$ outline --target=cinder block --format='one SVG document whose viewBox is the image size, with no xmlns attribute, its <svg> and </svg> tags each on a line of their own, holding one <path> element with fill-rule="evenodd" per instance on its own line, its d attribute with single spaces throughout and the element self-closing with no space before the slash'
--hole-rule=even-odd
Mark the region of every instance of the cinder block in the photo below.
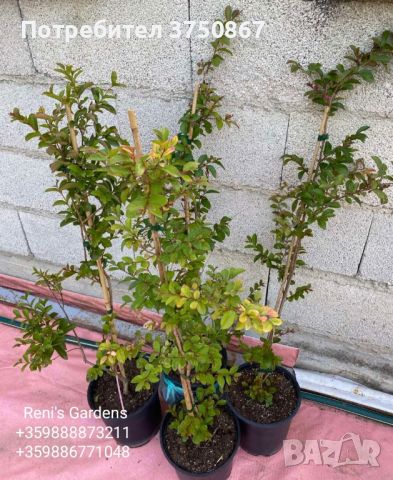
<svg viewBox="0 0 393 480">
<path fill-rule="evenodd" d="M 54 184 L 54 180 L 51 176 L 49 165 L 50 161 L 42 159 L 35 159 L 21 154 L 17 154 L 1 151 L 0 154 L 0 201 L 20 207 L 51 211 L 56 211 L 52 206 L 53 201 L 58 198 L 56 194 L 45 192 L 45 190 Z"/>
<path fill-rule="evenodd" d="M 244 295 L 247 296 L 250 287 L 251 287 L 262 279 L 265 285 L 262 290 L 262 298 L 265 299 L 266 287 L 268 280 L 268 269 L 260 264 L 259 262 L 255 263 L 252 255 L 247 255 L 235 252 L 229 252 L 225 250 L 215 250 L 209 257 L 207 261 L 207 265 L 215 265 L 219 270 L 230 268 L 241 268 L 245 270 L 239 277 L 243 282 L 245 287 Z"/>
<path fill-rule="evenodd" d="M 35 72 L 30 57 L 27 40 L 22 38 L 21 25 L 22 20 L 18 6 L 18 0 L 3 0 L 1 7 L 2 30 L 0 38 L 0 50 L 2 53 L 0 60 L 0 74 L 13 75 L 27 75 Z"/>
<path fill-rule="evenodd" d="M 304 244 L 307 253 L 304 255 L 304 259 L 309 266 L 320 270 L 334 272 L 347 275 L 356 275 L 370 227 L 372 215 L 370 211 L 354 208 L 345 208 L 337 212 L 337 216 L 329 222 L 326 230 L 322 230 L 316 224 L 314 237 L 305 239 Z M 243 190 L 238 190 L 221 187 L 219 193 L 211 196 L 212 208 L 210 213 L 212 221 L 217 221 L 224 215 L 233 218 L 230 224 L 231 234 L 224 242 L 224 246 L 231 250 L 248 252 L 244 248 L 246 236 L 257 232 L 260 241 L 267 248 L 272 248 L 273 238 L 271 232 L 273 228 L 272 215 L 269 198 L 256 192 Z"/>
<path fill-rule="evenodd" d="M 390 212 L 385 214 L 375 214 L 360 269 L 360 275 L 365 278 L 387 283 L 393 284 L 393 257 L 392 253 L 393 249 L 393 216 Z"/>
<path fill-rule="evenodd" d="M 259 110 L 253 110 L 248 108 L 228 107 L 224 106 L 222 110 L 233 114 L 235 121 L 239 124 L 239 129 L 234 126 L 230 128 L 224 127 L 221 131 L 216 131 L 204 140 L 203 151 L 210 155 L 221 158 L 226 170 L 219 170 L 218 181 L 237 186 L 245 185 L 254 187 L 261 186 L 273 190 L 279 186 L 282 168 L 281 157 L 284 153 L 288 122 L 288 116 L 280 114 L 269 114 Z"/>
<path fill-rule="evenodd" d="M 356 208 L 343 208 L 337 212 L 336 217 L 330 220 L 326 230 L 321 229 L 315 224 L 315 232 L 313 237 L 305 239 L 304 246 L 307 252 L 303 258 L 309 266 L 320 270 L 338 273 L 346 275 L 356 275 L 368 234 L 372 218 L 372 212 Z"/>
<path fill-rule="evenodd" d="M 373 113 L 377 114 L 383 117 L 390 118 L 393 110 L 393 82 L 391 73 L 391 69 L 387 70 L 380 68 L 375 73 L 375 82 L 371 83 L 363 83 L 357 86 L 353 92 L 348 93 L 347 99 L 345 103 L 349 111 L 362 113 L 366 115 Z M 386 10 L 392 6 L 385 5 Z M 391 31 L 391 25 L 387 27 Z"/>
<path fill-rule="evenodd" d="M 20 215 L 30 248 L 34 256 L 38 259 L 48 261 L 55 264 L 78 263 L 83 259 L 83 249 L 79 231 L 77 227 L 69 225 L 62 227 L 58 226 L 60 222 L 59 218 L 53 217 L 39 216 L 31 213 L 21 212 Z"/>
<path fill-rule="evenodd" d="M 107 251 L 112 255 L 114 263 L 123 260 L 121 259 L 126 256 L 134 258 L 134 254 L 132 250 L 126 248 L 122 249 L 122 238 L 118 238 L 113 241 L 112 247 Z M 116 270 L 108 272 L 112 278 L 120 282 L 125 280 L 126 274 L 121 271 Z M 123 290 L 127 290 L 128 286 L 127 282 L 122 282 L 121 286 Z"/>
<path fill-rule="evenodd" d="M 61 219 L 56 217 L 42 216 L 30 213 L 22 212 L 20 214 L 31 250 L 36 259 L 46 261 L 55 264 L 78 264 L 83 258 L 83 249 L 79 229 L 74 226 L 68 225 L 64 227 L 59 226 Z M 109 250 L 115 261 L 119 261 L 123 256 L 130 255 L 130 252 L 121 250 L 121 240 L 115 240 L 111 249 Z M 110 272 L 111 276 L 116 279 L 121 280 L 125 277 L 121 272 Z M 125 291 L 126 285 L 121 287 Z"/>
<path fill-rule="evenodd" d="M 78 37 L 73 39 L 67 44 L 63 38 L 32 39 L 30 43 L 35 65 L 39 72 L 52 75 L 56 62 L 69 63 L 83 67 L 85 71 L 85 78 L 92 78 L 96 81 L 109 82 L 111 70 L 116 70 L 121 81 L 135 88 L 160 89 L 168 91 L 183 91 L 189 89 L 190 75 L 190 64 L 189 41 L 185 36 L 175 39 L 169 37 L 170 30 L 167 26 L 161 38 L 137 38 L 133 36 L 129 39 L 125 38 L 86 38 Z M 20 4 L 25 18 L 36 20 L 37 25 L 51 25 L 56 24 L 81 26 L 86 24 L 94 26 L 95 22 L 105 19 L 105 25 L 146 25 L 151 32 L 151 25 L 157 24 L 168 26 L 173 19 L 182 22 L 188 19 L 188 4 L 186 0 L 165 1 L 151 0 L 143 2 L 124 0 L 117 1 L 115 5 L 104 0 L 98 0 L 93 4 L 89 1 L 69 2 L 46 0 L 32 3 L 28 0 L 21 0 Z"/>
<path fill-rule="evenodd" d="M 218 222 L 223 216 L 227 216 L 231 218 L 230 226 L 231 232 L 230 236 L 224 241 L 223 246 L 231 250 L 251 253 L 244 248 L 247 235 L 257 233 L 261 242 L 269 249 L 272 245 L 272 236 L 270 232 L 273 228 L 272 219 L 270 209 L 270 202 L 268 197 L 257 192 L 244 190 L 239 190 L 220 187 L 219 194 L 212 194 L 210 198 L 212 206 L 209 216 L 210 222 Z"/>
<path fill-rule="evenodd" d="M 172 136 L 178 134 L 179 128 L 178 122 L 184 113 L 188 108 L 189 100 L 171 99 L 166 100 L 149 95 L 143 95 L 128 89 L 122 89 L 118 91 L 117 108 L 121 135 L 133 144 L 127 111 L 131 109 L 136 112 L 144 151 L 149 151 L 151 147 L 151 141 L 155 139 L 154 129 L 168 128 Z"/>
<path fill-rule="evenodd" d="M 297 60 L 305 65 L 311 62 L 320 62 L 328 69 L 344 61 L 349 45 L 370 46 L 372 37 L 391 27 L 393 20 L 393 10 L 383 2 L 313 2 L 306 2 L 302 0 L 289 0 L 284 2 L 251 0 L 238 4 L 242 11 L 242 21 L 260 20 L 265 21 L 260 38 L 251 37 L 247 39 L 236 38 L 234 45 L 235 54 L 214 77 L 221 90 L 241 105 L 248 104 L 273 109 L 277 102 L 284 104 L 288 108 L 306 104 L 303 94 L 306 81 L 301 74 L 294 75 L 289 72 L 287 61 L 291 59 Z M 202 0 L 191 1 L 191 17 L 196 20 L 209 20 L 213 18 L 221 18 L 223 10 L 228 2 L 224 0 L 209 2 Z M 210 50 L 204 41 L 195 36 L 191 38 L 194 64 Z M 393 107 L 393 98 L 383 88 L 379 97 L 387 101 L 390 106 L 381 107 L 386 110 Z M 389 76 L 385 74 L 384 79 L 390 83 Z"/>
<path fill-rule="evenodd" d="M 339 342 L 351 343 L 352 341 L 376 349 L 379 353 L 391 351 L 393 337 L 393 325 L 391 321 L 393 309 L 393 288 L 379 288 L 373 284 L 346 277 L 340 277 L 330 274 L 304 269 L 297 272 L 296 279 L 297 285 L 301 285 L 311 283 L 313 290 L 304 300 L 286 303 L 282 315 L 283 319 L 298 326 L 300 332 L 313 332 L 327 336 Z M 277 277 L 272 274 L 269 285 L 268 304 L 274 305 L 278 289 Z"/>
<path fill-rule="evenodd" d="M 26 134 L 32 131 L 30 128 L 17 122 L 12 122 L 9 113 L 15 108 L 19 108 L 24 115 L 37 111 L 40 106 L 47 108 L 53 101 L 47 97 L 45 97 L 41 94 L 48 88 L 44 85 L 25 84 L 4 82 L 0 84 L 0 145 L 6 147 L 19 148 L 31 150 L 36 150 L 38 143 L 36 139 L 25 141 Z"/>
<path fill-rule="evenodd" d="M 23 231 L 18 215 L 17 211 L 0 207 L 0 251 L 27 256 L 29 252 Z"/>
</svg>

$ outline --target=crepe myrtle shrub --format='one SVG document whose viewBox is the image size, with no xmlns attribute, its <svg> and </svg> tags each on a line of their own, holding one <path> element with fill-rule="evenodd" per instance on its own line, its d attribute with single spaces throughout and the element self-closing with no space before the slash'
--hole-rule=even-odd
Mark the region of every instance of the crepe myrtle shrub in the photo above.
<svg viewBox="0 0 393 480">
<path fill-rule="evenodd" d="M 371 193 L 377 196 L 382 205 L 388 201 L 385 191 L 392 183 L 393 178 L 388 173 L 388 166 L 379 158 L 372 155 L 372 166 L 357 154 L 357 144 L 366 141 L 368 127 L 363 126 L 354 133 L 347 135 L 340 144 L 334 145 L 329 141 L 328 122 L 338 111 L 344 109 L 344 95 L 363 82 L 373 82 L 375 69 L 381 65 L 387 68 L 393 54 L 393 32 L 387 31 L 373 39 L 373 46 L 365 52 L 354 46 L 350 46 L 350 54 L 345 57 L 347 66 L 339 64 L 332 70 L 325 71 L 320 63 L 312 63 L 305 67 L 294 61 L 289 61 L 292 73 L 299 72 L 306 76 L 308 80 L 305 96 L 315 105 L 323 107 L 322 119 L 316 145 L 310 162 L 295 154 L 287 154 L 283 156 L 283 165 L 291 164 L 295 166 L 299 182 L 294 185 L 283 183 L 279 192 L 271 197 L 275 227 L 273 231 L 275 242 L 272 250 L 267 249 L 260 243 L 256 234 L 248 236 L 246 247 L 256 252 L 255 261 L 277 271 L 280 286 L 274 308 L 280 315 L 286 300 L 293 301 L 304 297 L 311 289 L 311 285 L 296 286 L 294 278 L 297 267 L 306 265 L 300 256 L 306 252 L 302 244 L 305 237 L 312 237 L 316 227 L 325 229 L 329 221 L 344 204 L 362 204 L 365 196 Z M 271 331 L 270 340 L 274 337 Z"/>
<path fill-rule="evenodd" d="M 121 196 L 128 201 L 124 212 L 120 209 L 109 219 L 115 224 L 111 226 L 121 236 L 123 248 L 131 250 L 134 255 L 123 258 L 121 262 L 112 265 L 112 270 L 121 270 L 126 273 L 135 298 L 125 297 L 125 301 L 134 308 L 152 308 L 160 312 L 160 303 L 157 297 L 157 287 L 168 280 L 167 265 L 179 265 L 181 275 L 195 276 L 203 267 L 206 256 L 213 248 L 215 242 L 223 241 L 229 233 L 229 218 L 225 217 L 210 228 L 204 222 L 211 205 L 207 195 L 215 192 L 209 187 L 208 178 L 217 174 L 216 167 L 223 167 L 219 158 L 205 154 L 196 156 L 195 154 L 202 145 L 203 137 L 211 133 L 215 126 L 218 130 L 235 123 L 230 114 L 222 116 L 219 110 L 222 105 L 222 98 L 210 84 L 210 75 L 224 60 L 224 56 L 232 54 L 229 39 L 225 35 L 211 42 L 212 52 L 208 59 L 199 63 L 200 82 L 196 84 L 192 102 L 189 108 L 179 120 L 179 134 L 171 139 L 167 129 L 156 130 L 157 140 L 153 142 L 151 151 L 146 155 L 142 154 L 138 128 L 134 112 L 129 112 L 135 147 L 124 146 L 110 151 L 97 149 L 93 156 L 115 175 L 122 177 L 127 185 Z M 143 381 L 136 387 L 140 389 L 158 380 L 157 371 L 144 356 L 138 356 L 138 366 L 144 369 Z M 222 22 L 224 26 L 229 22 L 238 21 L 240 12 L 226 6 Z M 91 376 L 97 375 L 101 367 L 99 365 L 90 371 Z M 174 206 L 177 202 L 181 207 L 181 217 Z M 177 335 L 176 340 L 181 343 L 181 338 Z M 110 356 L 104 355 L 110 362 Z"/>
<path fill-rule="evenodd" d="M 98 358 L 102 365 L 106 365 L 122 382 L 124 395 L 128 393 L 129 383 L 124 370 L 124 361 L 135 357 L 134 346 L 119 344 L 115 324 L 111 282 L 106 268 L 112 257 L 109 251 L 115 238 L 116 231 L 112 228 L 111 214 L 121 212 L 126 189 L 125 180 L 112 169 L 107 169 L 90 154 L 100 148 L 109 151 L 113 148 L 129 144 L 119 134 L 115 126 L 107 126 L 100 121 L 104 112 L 117 113 L 112 103 L 116 97 L 113 89 L 119 86 L 116 73 L 112 73 L 110 87 L 103 88 L 91 82 L 79 81 L 83 70 L 67 65 L 58 64 L 57 70 L 65 84 L 57 92 L 53 85 L 43 94 L 55 101 L 53 109 L 48 112 L 42 107 L 35 113 L 24 115 L 16 107 L 11 114 L 12 120 L 28 126 L 32 131 L 26 135 L 26 140 L 38 139 L 38 148 L 44 149 L 53 159 L 50 167 L 56 183 L 46 191 L 55 193 L 57 198 L 53 205 L 60 210 L 61 221 L 59 226 L 74 225 L 79 227 L 84 259 L 77 265 L 68 265 L 56 273 L 35 270 L 39 285 L 45 285 L 61 308 L 61 315 L 43 300 L 31 301 L 27 297 L 20 302 L 17 315 L 24 320 L 25 334 L 21 343 L 30 345 L 24 361 L 33 369 L 50 364 L 53 352 L 58 352 L 63 358 L 67 355 L 65 334 L 73 327 L 66 313 L 62 293 L 62 283 L 67 278 L 85 279 L 101 287 L 106 313 L 103 317 L 104 341 L 98 351 Z"/>
<path fill-rule="evenodd" d="M 13 120 L 27 125 L 33 130 L 25 139 L 38 138 L 40 147 L 55 158 L 51 166 L 57 184 L 50 190 L 59 194 L 60 199 L 55 202 L 55 206 L 61 206 L 63 219 L 61 225 L 73 224 L 79 226 L 84 250 L 84 260 L 76 267 L 66 267 L 78 279 L 85 278 L 100 284 L 107 313 L 103 318 L 103 329 L 105 337 L 98 350 L 96 365 L 89 370 L 88 379 L 95 379 L 108 369 L 123 380 L 123 392 L 127 393 L 128 383 L 124 373 L 124 361 L 138 356 L 140 345 L 138 340 L 131 345 L 118 344 L 116 333 L 111 284 L 107 271 L 112 258 L 108 251 L 115 236 L 120 231 L 113 224 L 114 220 L 123 217 L 123 204 L 133 194 L 128 184 L 129 165 L 118 165 L 115 160 L 109 165 L 96 153 L 101 150 L 108 154 L 115 147 L 121 147 L 131 155 L 133 151 L 128 142 L 120 137 L 115 127 L 101 125 L 99 116 L 104 110 L 116 113 L 111 101 L 115 98 L 112 88 L 120 85 L 114 72 L 111 78 L 111 88 L 105 89 L 88 82 L 77 82 L 82 70 L 59 64 L 57 71 L 65 78 L 66 87 L 57 93 L 52 86 L 45 94 L 57 102 L 54 110 L 49 114 L 41 107 L 37 113 L 23 116 L 17 108 L 11 115 Z M 219 129 L 233 123 L 231 115 L 221 116 L 218 111 L 222 99 L 210 85 L 209 75 L 223 60 L 225 55 L 231 54 L 228 37 L 224 36 L 212 42 L 213 52 L 209 60 L 200 64 L 202 81 L 195 90 L 193 103 L 180 120 L 180 131 L 175 153 L 176 163 L 191 176 L 216 175 L 216 167 L 221 165 L 220 159 L 203 155 L 194 160 L 193 150 L 201 147 L 201 137 L 212 132 L 213 124 Z M 197 189 L 182 198 L 187 223 L 193 214 L 195 218 L 205 216 L 210 206 L 207 196 L 210 192 L 205 184 L 199 181 Z M 157 238 L 160 227 L 155 224 L 154 213 L 140 227 L 159 249 Z M 216 238 L 222 240 L 228 232 L 228 219 L 224 218 L 214 229 Z M 223 23 L 238 20 L 239 11 L 226 7 Z M 124 246 L 132 246 L 134 232 L 122 230 Z M 150 381 L 156 381 L 155 372 L 151 372 Z M 64 269 L 57 274 L 57 279 L 62 279 Z M 65 350 L 65 335 L 61 340 Z M 40 282 L 45 280 L 39 272 Z M 138 361 L 145 362 L 142 356 Z M 31 339 L 34 345 L 34 334 Z"/>
<path fill-rule="evenodd" d="M 65 359 L 69 357 L 65 346 L 66 336 L 75 327 L 67 319 L 58 315 L 52 308 L 45 299 L 30 299 L 28 293 L 21 298 L 19 304 L 19 308 L 14 310 L 15 320 L 23 320 L 24 324 L 24 333 L 22 337 L 16 338 L 16 342 L 15 346 L 25 346 L 27 347 L 22 357 L 14 365 L 22 365 L 22 371 L 28 366 L 32 371 L 41 369 L 51 364 L 54 353 Z"/>
<path fill-rule="evenodd" d="M 212 191 L 209 186 L 208 177 L 216 175 L 216 166 L 222 166 L 219 159 L 206 155 L 195 156 L 205 135 L 210 134 L 215 126 L 219 129 L 234 123 L 230 114 L 222 117 L 218 110 L 221 106 L 222 99 L 210 84 L 209 75 L 222 63 L 225 54 L 230 54 L 229 40 L 224 36 L 212 42 L 213 52 L 210 59 L 199 64 L 201 80 L 196 86 L 192 104 L 180 120 L 180 133 L 171 138 L 167 129 L 156 130 L 157 139 L 153 142 L 151 151 L 144 155 L 141 149 L 137 124 L 134 113 L 130 111 L 130 120 L 135 146 L 95 152 L 97 161 L 105 163 L 106 168 L 127 179 L 128 191 L 124 196 L 129 200 L 123 216 L 120 210 L 110 219 L 123 239 L 123 246 L 133 253 L 112 265 L 113 270 L 121 270 L 130 286 L 130 295 L 124 297 L 124 301 L 134 309 L 149 308 L 163 313 L 163 327 L 166 334 L 165 340 L 147 333 L 143 341 L 154 349 L 149 359 L 139 356 L 137 362 L 141 373 L 132 380 L 138 390 L 146 388 L 158 380 L 158 373 L 175 371 L 180 377 L 184 393 L 185 415 L 177 427 L 183 438 L 191 437 L 197 444 L 209 437 L 207 415 L 217 411 L 218 403 L 212 389 L 199 391 L 197 402 L 202 408 L 202 413 L 195 415 L 197 408 L 191 385 L 192 378 L 209 387 L 217 381 L 221 388 L 234 372 L 221 366 L 222 344 L 229 339 L 228 330 L 217 329 L 219 318 L 214 319 L 214 328 L 205 322 L 214 304 L 201 297 L 201 273 L 207 258 L 217 242 L 222 242 L 229 233 L 228 225 L 229 219 L 225 217 L 212 226 L 205 220 L 210 207 L 208 196 Z M 227 7 L 223 23 L 238 20 L 239 12 Z M 218 285 L 228 286 L 233 274 L 226 272 Z M 200 362 L 198 366 L 189 361 L 194 354 L 190 344 L 198 351 Z M 191 429 L 185 427 L 191 417 L 194 423 Z M 215 302 L 222 303 L 222 297 L 216 293 Z M 212 370 L 221 372 L 214 376 Z"/>
<path fill-rule="evenodd" d="M 225 124 L 234 123 L 230 115 L 223 117 L 215 110 L 221 106 L 221 98 L 210 85 L 208 79 L 209 73 L 222 62 L 224 53 L 229 53 L 229 40 L 222 38 L 212 42 L 213 55 L 211 60 L 199 64 L 202 82 L 196 87 L 191 109 L 180 119 L 180 134 L 171 138 L 167 130 L 158 130 L 150 152 L 144 155 L 141 150 L 137 124 L 132 112 L 130 116 L 135 148 L 123 147 L 106 152 L 97 152 L 97 159 L 128 178 L 129 191 L 126 196 L 129 200 L 124 216 L 118 215 L 112 228 L 119 231 L 123 239 L 123 245 L 133 253 L 112 266 L 113 270 L 121 270 L 130 286 L 130 294 L 122 299 L 134 309 L 149 308 L 161 313 L 165 338 L 149 333 L 142 339 L 152 350 L 149 359 L 139 356 L 137 362 L 140 374 L 131 379 L 137 390 L 149 388 L 161 372 L 179 375 L 185 399 L 172 409 L 173 420 L 170 426 L 176 430 L 183 440 L 197 444 L 211 439 L 213 422 L 223 406 L 222 393 L 236 373 L 236 367 L 223 368 L 221 354 L 222 346 L 228 343 L 232 335 L 242 336 L 245 331 L 252 328 L 261 334 L 267 334 L 283 322 L 270 308 L 258 304 L 258 294 L 261 284 L 255 284 L 248 299 L 241 299 L 242 284 L 238 277 L 242 270 L 228 269 L 220 271 L 210 266 L 202 276 L 208 257 L 218 242 L 222 242 L 229 233 L 227 217 L 212 226 L 206 219 L 210 206 L 208 197 L 211 192 L 208 177 L 216 175 L 215 166 L 220 164 L 219 160 L 205 155 L 195 158 L 196 149 L 201 147 L 203 136 L 211 132 L 214 123 L 219 130 Z M 238 12 L 226 8 L 225 21 L 238 18 Z M 267 359 L 271 343 L 264 343 L 263 357 Z M 158 327 L 153 321 L 145 325 L 153 330 Z M 266 381 L 258 389 L 270 391 Z M 195 393 L 192 388 L 193 383 L 199 385 Z M 221 55 L 218 60 L 213 60 L 219 50 Z M 259 350 L 254 349 L 253 353 L 256 357 Z"/>
<path fill-rule="evenodd" d="M 157 373 L 174 371 L 179 374 L 184 392 L 187 410 L 193 412 L 195 403 L 191 387 L 191 373 L 196 366 L 188 360 L 199 358 L 201 366 L 194 371 L 202 383 L 210 382 L 213 377 L 211 373 L 213 367 L 220 372 L 220 383 L 230 372 L 221 368 L 221 355 L 222 343 L 227 337 L 227 333 L 213 328 L 204 322 L 212 305 L 225 305 L 228 309 L 232 304 L 234 294 L 237 306 L 236 288 L 240 286 L 230 284 L 232 273 L 220 278 L 221 282 L 207 283 L 205 288 L 216 286 L 207 299 L 201 289 L 201 272 L 215 244 L 228 234 L 226 220 L 210 226 L 201 214 L 193 208 L 192 199 L 200 199 L 199 192 L 203 194 L 208 185 L 206 176 L 193 174 L 200 167 L 196 161 L 180 164 L 176 148 L 178 137 L 170 137 L 167 130 L 156 131 L 157 137 L 149 154 L 139 156 L 133 149 L 125 147 L 97 154 L 108 167 L 123 168 L 130 191 L 124 217 L 120 215 L 113 219 L 115 228 L 123 235 L 123 242 L 133 253 L 111 267 L 122 271 L 130 287 L 130 295 L 123 297 L 124 301 L 134 309 L 149 308 L 164 314 L 161 326 L 166 334 L 165 340 L 147 335 L 143 340 L 154 349 L 148 361 L 140 356 L 137 364 L 142 372 L 132 380 L 137 390 L 150 387 L 150 383 L 157 380 Z M 220 292 L 227 289 L 226 304 Z M 192 435 L 198 440 L 200 435 L 196 429 Z M 186 215 L 185 197 L 189 206 Z"/>
<path fill-rule="evenodd" d="M 124 281 L 130 285 L 130 294 L 122 299 L 134 309 L 149 308 L 162 314 L 161 328 L 165 331 L 165 338 L 149 333 L 141 341 L 153 349 L 148 360 L 140 356 L 136 362 L 141 372 L 131 380 L 138 390 L 150 388 L 150 384 L 156 382 L 160 373 L 179 375 L 184 393 L 184 402 L 172 409 L 174 419 L 171 425 L 184 440 L 190 439 L 197 444 L 209 439 L 212 433 L 209 429 L 224 402 L 220 398 L 226 384 L 230 384 L 237 367 L 223 368 L 221 355 L 222 345 L 228 343 L 233 334 L 240 336 L 247 330 L 252 328 L 260 332 L 270 331 L 281 323 L 279 317 L 269 317 L 267 307 L 261 306 L 249 299 L 241 299 L 242 283 L 237 277 L 243 270 L 227 269 L 219 271 L 213 267 L 208 267 L 203 278 L 202 271 L 212 250 L 228 234 L 226 221 L 211 225 L 190 202 L 187 214 L 184 199 L 199 199 L 199 192 L 208 188 L 207 176 L 193 173 L 199 168 L 198 162 L 179 164 L 177 147 L 178 137 L 170 137 L 168 130 L 155 131 L 157 136 L 149 153 L 140 156 L 134 148 L 122 147 L 106 152 L 96 152 L 97 160 L 124 173 L 130 190 L 125 215 L 113 218 L 113 228 L 122 233 L 124 243 L 133 253 L 111 267 L 124 273 Z M 191 383 L 201 384 L 194 395 Z M 151 322 L 144 326 L 154 329 L 158 326 Z"/>
<path fill-rule="evenodd" d="M 204 264 L 189 247 L 190 243 L 200 240 L 203 244 L 203 235 L 210 236 L 211 230 L 203 229 L 203 222 L 211 206 L 208 195 L 216 192 L 209 187 L 206 179 L 217 176 L 217 167 L 223 168 L 220 158 L 205 154 L 195 157 L 195 152 L 202 147 L 202 139 L 216 128 L 220 130 L 235 123 L 230 113 L 222 116 L 219 110 L 223 99 L 210 84 L 210 77 L 214 70 L 220 66 L 226 55 L 232 55 L 229 38 L 224 35 L 211 42 L 212 52 L 208 60 L 199 62 L 200 81 L 196 84 L 192 103 L 179 120 L 179 132 L 171 146 L 168 130 L 156 131 L 157 139 L 150 153 L 150 160 L 164 157 L 169 153 L 173 158 L 172 165 L 168 165 L 164 175 L 173 180 L 179 172 L 177 187 L 181 192 L 177 199 L 182 205 L 184 214 L 185 230 L 182 223 L 177 222 L 176 228 L 167 227 L 168 236 L 165 251 L 170 262 L 174 263 L 178 261 L 175 251 L 181 251 L 193 261 L 191 269 L 201 269 Z M 149 269 L 151 260 L 158 270 L 160 281 L 166 278 L 165 267 L 158 259 L 163 247 L 160 240 L 160 236 L 163 226 L 157 223 L 157 218 L 161 218 L 161 203 L 163 199 L 158 190 L 164 185 L 166 190 L 168 183 L 145 185 L 146 173 L 141 165 L 143 153 L 136 147 L 123 146 L 117 151 L 110 152 L 106 166 L 113 174 L 124 178 L 127 185 L 121 196 L 129 201 L 124 217 L 120 208 L 110 220 L 121 222 L 111 227 L 122 237 L 122 247 L 143 254 L 131 260 L 140 263 L 134 274 L 131 284 L 137 294 L 136 299 L 132 304 L 133 308 L 155 308 L 154 291 L 150 291 L 148 276 L 142 269 Z M 158 368 L 144 356 L 139 356 L 142 346 L 138 336 L 133 346 L 134 357 L 138 357 L 137 365 L 145 371 L 138 379 L 137 391 L 159 381 Z M 109 362 L 113 362 L 114 351 L 107 341 L 99 352 L 99 364 L 89 370 L 89 378 L 93 379 L 100 375 Z M 223 217 L 219 223 L 213 226 L 214 241 L 223 241 L 229 233 L 229 217 Z M 240 12 L 226 6 L 224 14 L 223 25 L 231 21 L 238 21 Z M 148 204 L 152 210 L 137 222 L 133 222 L 131 213 Z M 135 162 L 135 173 L 143 176 L 142 189 L 138 189 L 129 161 Z M 130 257 L 124 257 L 121 262 L 111 268 L 113 270 L 121 269 L 123 274 Z M 96 154 L 99 162 L 106 153 L 97 149 Z M 128 158 L 119 160 L 118 156 L 120 152 Z M 130 274 L 132 268 L 129 264 L 125 273 Z M 157 167 L 162 168 L 165 164 L 162 160 Z M 151 337 L 148 333 L 146 338 L 151 344 Z M 148 246 L 143 244 L 143 239 L 147 240 Z M 177 201 L 171 198 L 170 205 Z M 214 242 L 210 242 L 211 249 Z M 198 244 L 195 249 L 198 253 Z"/>
</svg>

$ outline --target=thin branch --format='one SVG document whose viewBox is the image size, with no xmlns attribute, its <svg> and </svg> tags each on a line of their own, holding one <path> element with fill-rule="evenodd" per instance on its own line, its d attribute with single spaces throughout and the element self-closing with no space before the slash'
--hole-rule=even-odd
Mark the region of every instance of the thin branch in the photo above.
<svg viewBox="0 0 393 480">
<path fill-rule="evenodd" d="M 73 323 L 69 317 L 69 316 L 65 308 L 65 304 L 63 295 L 61 289 L 59 293 L 60 295 L 60 301 L 57 296 L 55 291 L 51 286 L 50 282 L 45 278 L 44 277 L 44 281 L 47 287 L 52 294 L 57 304 L 58 304 L 62 311 L 65 317 L 71 325 Z M 80 349 L 84 363 L 88 364 L 92 364 L 87 359 L 84 349 L 80 341 L 80 339 L 74 327 L 72 330 L 74 334 L 78 344 L 78 348 Z"/>
<path fill-rule="evenodd" d="M 285 270 L 283 276 L 280 286 L 275 305 L 275 309 L 280 315 L 288 295 L 288 294 L 295 270 L 298 256 L 301 246 L 301 238 L 298 236 L 294 236 L 291 241 L 287 257 Z M 318 138 L 309 167 L 308 174 L 308 181 L 312 181 L 316 174 L 317 170 L 318 159 L 320 159 L 326 139 L 325 138 L 327 131 L 328 121 L 331 109 L 331 104 L 335 98 L 333 97 L 329 105 L 325 107 L 323 116 L 321 122 Z M 298 208 L 296 215 L 298 219 L 298 224 L 303 223 L 305 218 L 304 205 L 302 201 Z M 274 328 L 269 334 L 268 339 L 271 341 L 274 335 Z"/>
</svg>

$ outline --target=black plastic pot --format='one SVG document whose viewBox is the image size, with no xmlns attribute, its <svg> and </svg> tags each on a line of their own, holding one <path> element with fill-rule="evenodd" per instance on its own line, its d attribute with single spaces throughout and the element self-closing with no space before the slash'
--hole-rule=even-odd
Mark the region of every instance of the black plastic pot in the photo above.
<svg viewBox="0 0 393 480">
<path fill-rule="evenodd" d="M 160 383 L 160 391 L 161 397 L 166 404 L 170 406 L 176 404 L 184 398 L 182 385 L 180 381 L 165 374 L 162 374 L 162 379 Z M 223 347 L 221 351 L 222 359 L 222 368 L 226 368 L 227 364 L 227 350 Z M 199 383 L 193 383 L 191 386 L 194 393 L 195 393 L 198 387 L 201 386 Z"/>
<path fill-rule="evenodd" d="M 164 439 L 164 435 L 172 418 L 170 413 L 167 413 L 164 418 L 160 430 L 160 440 L 161 448 L 167 460 L 176 471 L 177 476 L 181 480 L 188 480 L 197 478 L 211 480 L 227 480 L 231 474 L 233 461 L 236 453 L 239 447 L 240 439 L 240 429 L 238 419 L 234 415 L 237 437 L 232 453 L 224 463 L 214 470 L 201 473 L 194 473 L 186 470 L 173 461 L 167 449 Z"/>
<path fill-rule="evenodd" d="M 113 429 L 111 434 L 118 444 L 122 445 L 126 445 L 130 447 L 139 447 L 149 442 L 157 433 L 160 427 L 162 418 L 161 409 L 158 393 L 158 384 L 152 385 L 153 393 L 146 403 L 133 412 L 129 413 L 126 418 L 101 418 L 105 424 Z M 92 410 L 98 410 L 94 402 L 94 393 L 96 381 L 91 381 L 88 386 L 87 397 L 89 405 Z"/>
<path fill-rule="evenodd" d="M 276 372 L 280 373 L 290 380 L 295 388 L 297 399 L 297 403 L 293 411 L 290 416 L 280 421 L 267 424 L 259 423 L 246 418 L 239 413 L 232 405 L 228 397 L 227 399 L 229 408 L 239 421 L 241 434 L 240 446 L 249 454 L 256 455 L 270 456 L 278 452 L 282 447 L 290 426 L 292 420 L 298 411 L 301 403 L 301 397 L 300 388 L 296 379 L 289 371 L 281 367 L 277 367 Z M 252 364 L 246 363 L 239 367 L 239 371 L 250 368 L 256 368 Z"/>
</svg>

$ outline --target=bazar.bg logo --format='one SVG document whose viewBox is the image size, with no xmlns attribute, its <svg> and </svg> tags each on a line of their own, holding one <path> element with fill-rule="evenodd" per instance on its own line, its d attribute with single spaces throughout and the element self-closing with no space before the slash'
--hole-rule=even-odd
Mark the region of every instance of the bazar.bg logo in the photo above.
<svg viewBox="0 0 393 480">
<path fill-rule="evenodd" d="M 374 467 L 380 467 L 377 458 L 380 453 L 381 449 L 380 445 L 375 441 L 366 439 L 362 441 L 359 435 L 352 433 L 346 433 L 339 441 L 329 440 L 306 440 L 303 442 L 297 439 L 285 440 L 283 446 L 285 466 L 293 466 L 302 464 L 327 465 L 334 468 L 346 465 L 368 465 Z M 351 458 L 346 455 L 349 453 Z"/>
</svg>

